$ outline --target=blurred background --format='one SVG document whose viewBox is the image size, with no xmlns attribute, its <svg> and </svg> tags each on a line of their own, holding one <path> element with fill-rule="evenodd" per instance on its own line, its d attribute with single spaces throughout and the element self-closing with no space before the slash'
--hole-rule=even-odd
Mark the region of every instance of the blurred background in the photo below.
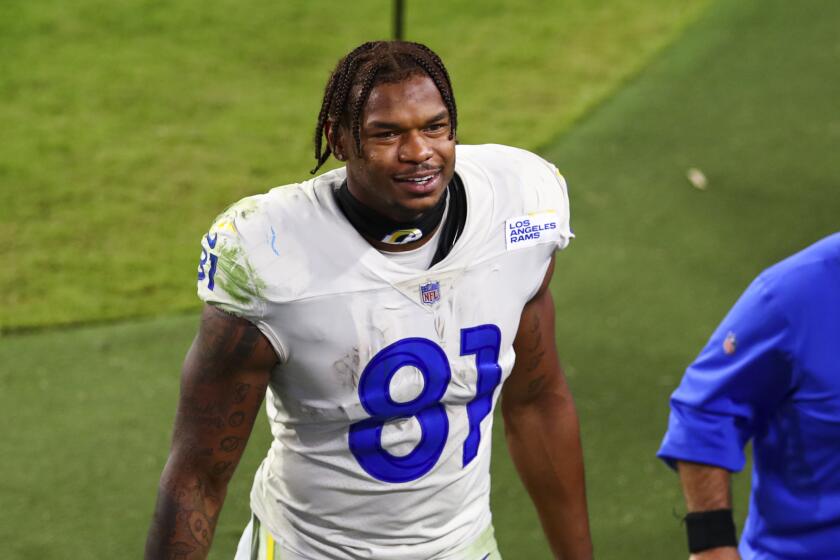
<svg viewBox="0 0 840 560">
<path fill-rule="evenodd" d="M 307 178 L 314 161 L 312 139 L 325 81 L 338 58 L 363 41 L 392 36 L 391 1 L 326 2 L 106 0 L 4 0 L 0 5 L 0 408 L 9 420 L 0 439 L 0 539 L 7 559 L 140 557 L 168 447 L 182 358 L 195 332 L 200 305 L 193 292 L 200 237 L 220 210 L 241 197 Z M 510 0 L 405 2 L 404 37 L 427 44 L 442 56 L 454 80 L 461 143 L 506 143 L 533 150 L 554 161 L 569 182 L 576 240 L 559 258 L 553 286 L 558 315 L 557 340 L 581 415 L 593 536 L 598 558 L 687 558 L 677 477 L 653 457 L 667 423 L 667 397 L 730 305 L 758 271 L 840 228 L 840 33 L 840 3 L 833 0 Z M 550 558 L 538 522 L 497 433 L 494 449 L 493 507 L 500 550 L 507 560 Z M 267 422 L 260 420 L 228 495 L 210 558 L 230 558 L 247 517 L 250 480 L 268 445 Z M 736 517 L 742 527 L 749 475 L 736 477 Z"/>
</svg>

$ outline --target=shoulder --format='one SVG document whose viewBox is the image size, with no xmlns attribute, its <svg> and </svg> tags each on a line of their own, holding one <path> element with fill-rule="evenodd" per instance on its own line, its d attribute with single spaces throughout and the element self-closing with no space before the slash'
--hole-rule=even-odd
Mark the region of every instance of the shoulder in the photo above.
<svg viewBox="0 0 840 560">
<path fill-rule="evenodd" d="M 288 301 L 300 298 L 317 291 L 316 284 L 330 280 L 357 261 L 366 245 L 354 243 L 354 238 L 346 234 L 352 229 L 343 217 L 332 192 L 344 179 L 344 169 L 340 168 L 304 182 L 276 187 L 266 193 L 246 198 L 232 205 L 218 216 L 202 241 L 203 248 L 202 259 L 208 262 L 206 275 L 199 274 L 200 295 L 210 297 L 206 290 L 218 292 L 220 288 L 234 299 L 243 303 Z"/>
<path fill-rule="evenodd" d="M 244 198 L 229 206 L 216 216 L 211 225 L 209 231 L 210 236 L 219 235 L 227 239 L 240 239 L 264 219 L 265 193 Z"/>
<path fill-rule="evenodd" d="M 273 229 L 286 227 L 289 221 L 296 221 L 303 215 L 310 219 L 315 219 L 320 214 L 330 215 L 332 209 L 331 200 L 333 188 L 340 184 L 344 177 L 344 169 L 342 168 L 321 175 L 308 181 L 277 186 L 264 193 L 243 198 L 227 208 L 215 218 L 210 229 L 211 234 L 218 233 L 229 239 L 234 239 L 244 245 L 260 244 L 271 237 Z"/>
<path fill-rule="evenodd" d="M 551 163 L 530 151 L 519 148 L 497 144 L 485 144 L 483 145 L 458 145 L 457 150 L 457 157 L 479 167 L 492 176 L 505 176 L 513 174 L 530 178 L 540 178 L 545 176 L 554 177 L 557 168 Z"/>
<path fill-rule="evenodd" d="M 533 153 L 523 149 L 495 144 L 458 146 L 457 158 L 457 170 L 468 177 L 488 184 L 498 196 L 521 200 L 527 212 L 551 209 L 568 214 L 568 189 L 565 179 L 554 164 Z"/>
<path fill-rule="evenodd" d="M 206 234 L 202 235 L 201 244 L 202 250 L 198 268 L 197 287 L 198 295 L 205 303 L 214 304 L 230 313 L 249 319 L 259 317 L 261 310 L 260 295 L 264 285 L 254 274 L 254 268 L 249 252 L 249 245 L 253 245 L 254 233 L 259 230 L 259 223 L 264 219 L 263 214 L 264 195 L 255 195 L 243 199 L 229 206 L 214 219 Z"/>
<path fill-rule="evenodd" d="M 503 145 L 489 144 L 488 145 L 458 146 L 456 170 L 463 176 L 468 190 L 483 190 L 492 197 L 495 210 L 502 220 L 538 213 L 554 216 L 558 230 L 565 241 L 557 246 L 563 248 L 572 236 L 570 225 L 570 204 L 566 180 L 554 164 L 527 150 Z"/>
<path fill-rule="evenodd" d="M 498 243 L 485 246 L 487 251 L 503 253 L 516 249 L 531 248 L 543 257 L 549 258 L 555 249 L 564 249 L 574 236 L 570 226 L 570 206 L 565 180 L 554 165 L 537 155 L 526 150 L 500 145 L 458 145 L 455 171 L 463 181 L 467 194 L 469 208 L 467 230 L 470 230 L 470 215 L 481 217 L 485 234 L 492 237 L 504 232 Z M 541 265 L 549 262 L 540 260 Z"/>
<path fill-rule="evenodd" d="M 790 319 L 802 317 L 804 313 L 820 312 L 831 306 L 840 306 L 840 232 L 823 239 L 796 253 L 763 271 L 756 280 L 768 299 L 778 306 L 783 314 Z"/>
<path fill-rule="evenodd" d="M 819 241 L 781 261 L 762 272 L 759 279 L 771 294 L 809 292 L 825 284 L 840 286 L 840 232 Z"/>
<path fill-rule="evenodd" d="M 835 233 L 816 242 L 802 250 L 781 261 L 765 270 L 761 275 L 769 281 L 782 281 L 798 276 L 831 273 L 833 268 L 840 264 L 840 233 Z"/>
<path fill-rule="evenodd" d="M 283 234 L 281 227 L 284 214 L 293 215 L 300 199 L 306 199 L 306 183 L 277 187 L 266 193 L 246 197 L 229 206 L 216 217 L 201 240 L 202 250 L 198 270 L 198 296 L 206 302 L 214 304 L 231 313 L 251 319 L 259 316 L 263 308 L 264 295 L 271 276 L 270 267 L 278 253 L 278 240 Z"/>
</svg>

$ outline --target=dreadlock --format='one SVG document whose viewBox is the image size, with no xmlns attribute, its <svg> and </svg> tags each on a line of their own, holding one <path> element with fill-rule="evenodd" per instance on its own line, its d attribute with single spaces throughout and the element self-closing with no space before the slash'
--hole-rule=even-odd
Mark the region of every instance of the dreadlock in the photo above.
<svg viewBox="0 0 840 560">
<path fill-rule="evenodd" d="M 327 82 L 315 132 L 315 153 L 316 165 L 311 171 L 312 175 L 326 162 L 332 152 L 328 142 L 324 147 L 325 126 L 327 122 L 347 125 L 353 137 L 357 154 L 361 152 L 361 114 L 371 90 L 380 83 L 396 83 L 418 74 L 425 74 L 432 80 L 440 93 L 450 116 L 450 139 L 455 137 L 457 126 L 457 112 L 449 74 L 439 56 L 426 46 L 418 43 L 402 41 L 377 41 L 365 43 L 356 48 L 339 61 Z"/>
</svg>

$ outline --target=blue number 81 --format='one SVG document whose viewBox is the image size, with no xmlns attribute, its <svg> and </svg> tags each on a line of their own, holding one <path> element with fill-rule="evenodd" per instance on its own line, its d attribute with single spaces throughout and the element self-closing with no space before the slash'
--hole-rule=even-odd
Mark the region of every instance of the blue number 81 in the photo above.
<svg viewBox="0 0 840 560">
<path fill-rule="evenodd" d="M 423 338 L 407 338 L 389 345 L 376 354 L 363 371 L 359 383 L 359 394 L 362 406 L 372 417 L 351 425 L 349 433 L 349 446 L 352 453 L 364 470 L 376 479 L 394 483 L 407 482 L 420 478 L 431 470 L 437 462 L 444 448 L 449 432 L 449 424 L 444 407 L 440 402 L 451 379 L 451 370 L 445 353 L 435 342 Z M 463 467 L 476 457 L 480 436 L 480 422 L 491 410 L 493 392 L 501 380 L 501 368 L 497 365 L 502 333 L 495 325 L 483 325 L 461 330 L 461 355 L 475 354 L 478 374 L 477 395 L 467 406 L 470 432 L 464 446 Z M 382 447 L 382 431 L 385 424 L 392 419 L 416 417 L 422 433 L 419 444 L 406 456 L 393 456 Z M 391 398 L 389 390 L 390 382 L 397 371 L 406 366 L 413 366 L 423 375 L 424 389 L 415 399 L 399 404 Z"/>
</svg>

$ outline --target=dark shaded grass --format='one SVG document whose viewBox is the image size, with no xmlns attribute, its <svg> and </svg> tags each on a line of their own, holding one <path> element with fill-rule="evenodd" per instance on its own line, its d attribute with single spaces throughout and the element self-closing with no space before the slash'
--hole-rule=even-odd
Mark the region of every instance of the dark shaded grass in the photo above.
<svg viewBox="0 0 840 560">
<path fill-rule="evenodd" d="M 749 282 L 763 268 L 840 228 L 840 112 L 840 75 L 836 70 L 840 57 L 840 4 L 827 1 L 792 2 L 776 1 L 718 2 L 699 23 L 634 81 L 545 151 L 570 181 L 573 206 L 573 225 L 579 238 L 559 260 L 554 287 L 558 312 L 558 341 L 568 366 L 582 415 L 595 540 L 602 558 L 675 558 L 685 554 L 683 529 L 676 517 L 685 513 L 674 475 L 653 458 L 667 421 L 667 397 L 716 325 Z M 706 192 L 693 188 L 684 175 L 692 166 L 703 170 L 709 182 Z M 737 513 L 743 519 L 746 477 L 741 477 Z M 520 514 L 503 518 L 503 528 L 520 520 Z"/>
</svg>

